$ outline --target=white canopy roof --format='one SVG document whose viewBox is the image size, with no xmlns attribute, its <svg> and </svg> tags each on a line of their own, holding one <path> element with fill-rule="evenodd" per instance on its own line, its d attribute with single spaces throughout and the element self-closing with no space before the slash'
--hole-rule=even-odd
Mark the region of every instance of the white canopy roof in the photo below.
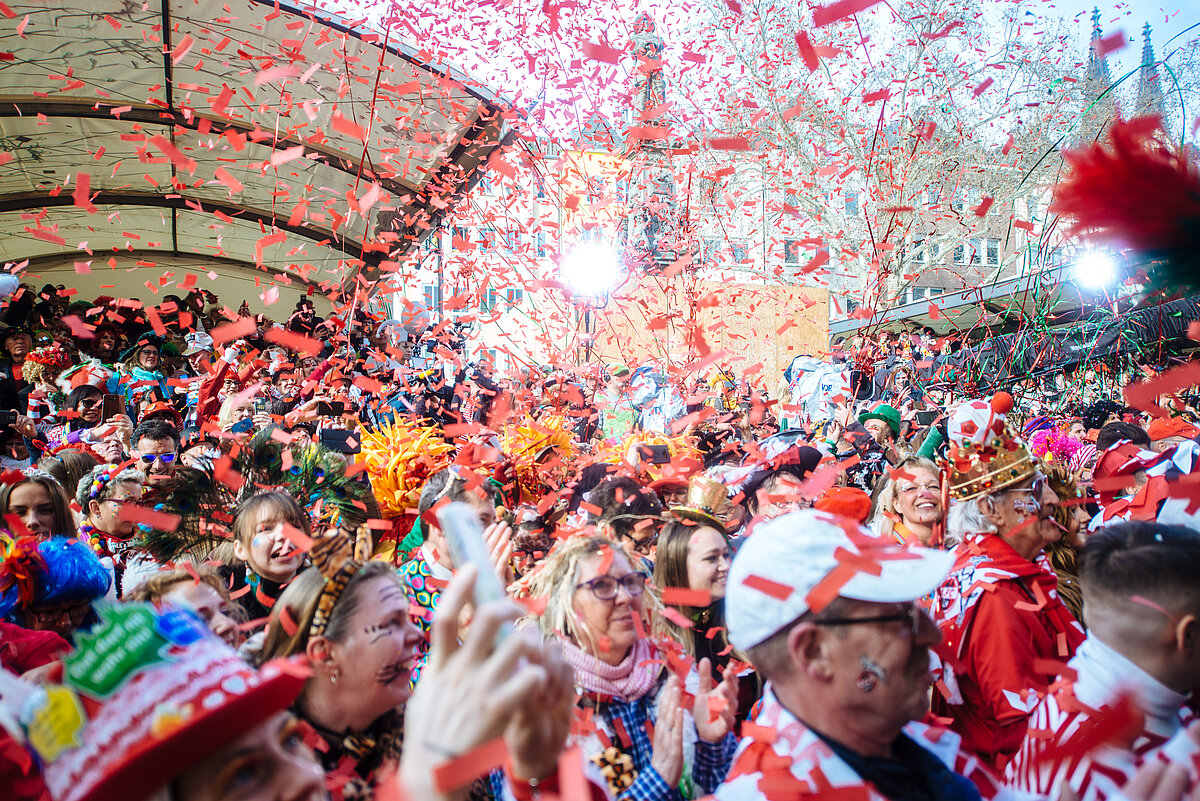
<svg viewBox="0 0 1200 801">
<path fill-rule="evenodd" d="M 260 286 L 278 284 L 282 293 L 353 286 L 356 274 L 376 278 L 381 263 L 401 261 L 484 171 L 484 162 L 510 133 L 498 100 L 449 69 L 428 64 L 411 48 L 328 15 L 257 0 L 129 2 L 116 0 L 68 0 L 64 5 L 9 4 L 15 16 L 0 21 L 0 119 L 0 259 L 11 264 L 26 262 L 25 273 L 72 286 L 75 273 L 109 268 L 121 285 L 107 294 L 136 297 L 183 279 L 183 271 L 242 276 Z"/>
</svg>

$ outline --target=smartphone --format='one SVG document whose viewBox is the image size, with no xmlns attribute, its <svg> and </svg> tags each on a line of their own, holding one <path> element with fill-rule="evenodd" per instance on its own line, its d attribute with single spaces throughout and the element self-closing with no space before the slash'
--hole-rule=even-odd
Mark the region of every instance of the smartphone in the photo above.
<svg viewBox="0 0 1200 801">
<path fill-rule="evenodd" d="M 345 406 L 343 402 L 331 402 L 319 401 L 317 405 L 317 414 L 320 416 L 342 416 L 345 412 Z"/>
<path fill-rule="evenodd" d="M 644 445 L 639 446 L 638 450 L 642 460 L 652 464 L 667 464 L 671 462 L 671 458 L 669 446 L 665 444 Z"/>
<path fill-rule="evenodd" d="M 476 565 L 477 573 L 474 589 L 474 599 L 476 607 L 506 598 L 505 588 L 494 570 L 477 513 L 470 505 L 462 502 L 446 503 L 437 510 L 436 516 L 449 550 L 453 565 L 458 568 L 471 564 Z M 511 626 L 506 626 L 498 633 L 497 642 L 511 630 Z"/>
<path fill-rule="evenodd" d="M 254 425 L 253 419 L 250 416 L 232 425 L 231 432 L 236 433 L 246 433 L 252 430 Z"/>
<path fill-rule="evenodd" d="M 266 413 L 266 400 L 261 398 L 257 398 L 253 400 L 252 406 L 254 415 Z"/>
<path fill-rule="evenodd" d="M 939 414 L 939 410 L 923 410 L 915 412 L 915 420 L 918 425 L 923 426 L 927 426 L 931 425 L 936 421 Z"/>
<path fill-rule="evenodd" d="M 361 444 L 357 432 L 344 429 L 324 429 L 320 430 L 319 443 L 330 450 L 346 454 L 356 454 L 361 452 Z M 349 441 L 353 439 L 353 444 Z"/>
<path fill-rule="evenodd" d="M 0 426 L 12 426 L 17 422 L 18 414 L 15 410 L 4 410 L 0 412 Z"/>
<path fill-rule="evenodd" d="M 126 414 L 125 396 L 118 394 L 105 394 L 102 399 L 102 409 L 101 422 L 107 421 L 113 417 Z"/>
</svg>

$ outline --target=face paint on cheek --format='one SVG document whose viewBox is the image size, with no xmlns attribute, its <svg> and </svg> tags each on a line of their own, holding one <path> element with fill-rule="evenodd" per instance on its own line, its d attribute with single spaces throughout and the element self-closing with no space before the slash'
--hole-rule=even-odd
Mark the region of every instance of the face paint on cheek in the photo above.
<svg viewBox="0 0 1200 801">
<path fill-rule="evenodd" d="M 856 685 L 860 691 L 869 693 L 880 683 L 887 683 L 887 671 L 864 654 L 859 658 L 862 671 L 857 680 Z"/>
</svg>

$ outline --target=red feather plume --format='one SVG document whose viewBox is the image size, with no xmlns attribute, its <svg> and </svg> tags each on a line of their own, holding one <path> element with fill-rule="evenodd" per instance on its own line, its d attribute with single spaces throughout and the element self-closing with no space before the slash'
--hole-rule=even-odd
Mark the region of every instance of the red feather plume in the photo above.
<svg viewBox="0 0 1200 801">
<path fill-rule="evenodd" d="M 45 560 L 38 550 L 38 542 L 34 537 L 28 536 L 19 538 L 13 542 L 8 552 L 0 563 L 0 593 L 6 592 L 15 585 L 18 589 L 18 604 L 25 609 L 32 605 L 35 599 L 38 576 L 46 573 L 48 569 Z"/>
<path fill-rule="evenodd" d="M 1117 121 L 1111 126 L 1108 146 L 1096 143 L 1078 151 L 1068 151 L 1064 154 L 1072 169 L 1071 174 L 1058 185 L 1052 211 L 1075 219 L 1069 234 L 1084 234 L 1093 240 L 1152 253 L 1187 249 L 1196 247 L 1197 226 L 1200 222 L 1200 176 L 1186 158 L 1165 142 L 1160 120 L 1156 117 L 1144 117 L 1126 121 Z"/>
</svg>

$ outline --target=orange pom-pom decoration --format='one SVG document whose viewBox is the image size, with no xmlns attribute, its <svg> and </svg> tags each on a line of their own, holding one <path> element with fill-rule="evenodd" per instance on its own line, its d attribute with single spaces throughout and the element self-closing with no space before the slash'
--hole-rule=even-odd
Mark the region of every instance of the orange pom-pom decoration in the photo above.
<svg viewBox="0 0 1200 801">
<path fill-rule="evenodd" d="M 999 414 L 1007 414 L 1013 407 L 1014 401 L 1012 396 L 1008 393 L 1004 391 L 1000 391 L 993 396 L 990 404 L 993 411 Z"/>
</svg>

